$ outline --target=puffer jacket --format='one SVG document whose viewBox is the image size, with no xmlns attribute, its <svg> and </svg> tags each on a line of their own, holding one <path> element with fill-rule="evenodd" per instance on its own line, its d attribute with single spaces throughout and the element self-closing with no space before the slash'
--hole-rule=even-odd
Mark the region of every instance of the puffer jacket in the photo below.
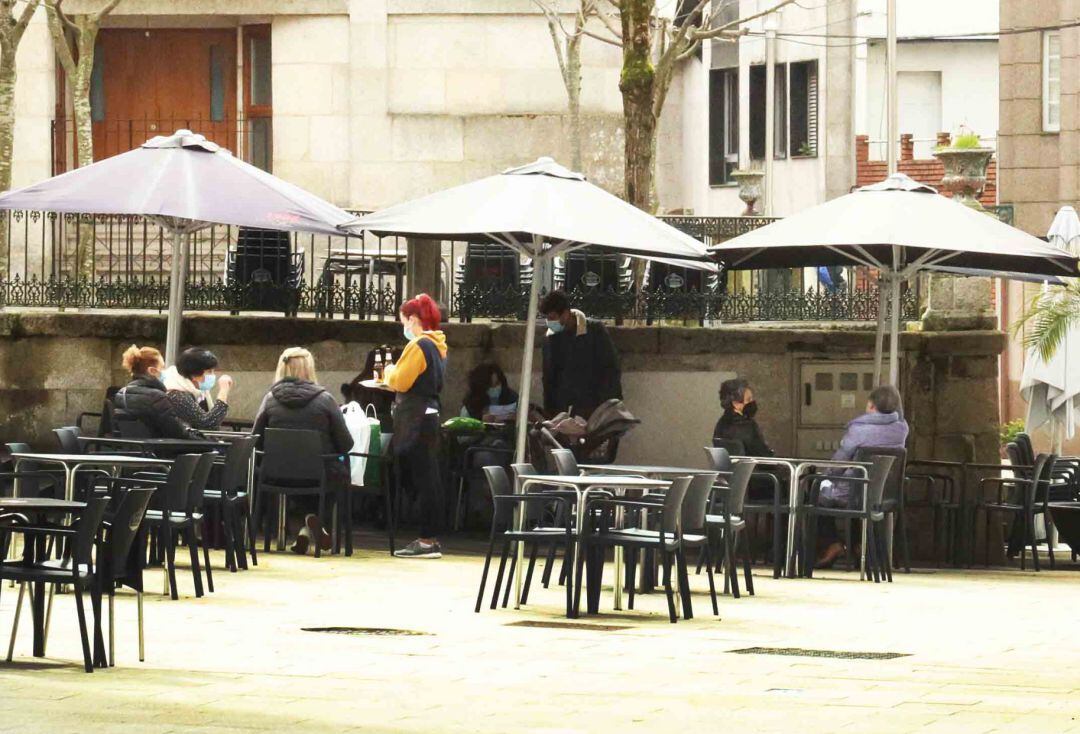
<svg viewBox="0 0 1080 734">
<path fill-rule="evenodd" d="M 195 439 L 203 437 L 200 433 L 187 425 L 178 417 L 169 399 L 164 384 L 158 379 L 148 375 L 139 375 L 113 396 L 114 421 L 121 421 L 126 417 L 134 418 L 146 426 L 153 438 Z"/>
<path fill-rule="evenodd" d="M 255 420 L 252 432 L 256 437 L 260 448 L 267 428 L 282 429 L 312 430 L 321 434 L 323 454 L 347 453 L 353 446 L 353 440 L 336 400 L 321 386 L 314 383 L 293 378 L 286 378 L 273 385 L 263 400 Z M 333 462 L 327 466 L 337 468 L 336 464 L 340 464 L 340 471 L 347 473 L 346 464 Z"/>
</svg>

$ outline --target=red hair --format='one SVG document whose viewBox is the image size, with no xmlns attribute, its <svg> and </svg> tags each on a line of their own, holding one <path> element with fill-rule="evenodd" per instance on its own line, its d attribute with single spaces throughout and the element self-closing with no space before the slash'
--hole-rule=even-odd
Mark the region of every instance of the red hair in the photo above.
<svg viewBox="0 0 1080 734">
<path fill-rule="evenodd" d="M 122 363 L 124 367 L 132 376 L 136 376 L 146 374 L 149 368 L 155 366 L 162 361 L 162 356 L 159 350 L 155 348 L 146 346 L 142 347 L 133 345 L 124 352 L 122 359 Z"/>
<path fill-rule="evenodd" d="M 401 314 L 406 317 L 417 317 L 425 331 L 437 330 L 441 322 L 441 312 L 433 299 L 425 293 L 421 293 L 414 298 L 407 301 L 401 306 Z"/>
</svg>

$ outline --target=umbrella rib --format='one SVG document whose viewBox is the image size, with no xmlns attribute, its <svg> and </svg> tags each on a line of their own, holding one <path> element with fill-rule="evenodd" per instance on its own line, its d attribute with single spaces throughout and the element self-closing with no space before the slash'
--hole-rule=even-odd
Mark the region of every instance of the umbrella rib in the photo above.
<svg viewBox="0 0 1080 734">
<path fill-rule="evenodd" d="M 853 248 L 857 253 L 862 255 L 864 259 L 857 257 L 851 253 L 839 247 L 833 246 L 825 246 L 829 250 L 854 261 L 858 264 L 876 268 L 880 268 L 880 264 L 872 258 L 869 254 L 865 252 L 861 246 L 857 246 Z"/>
</svg>

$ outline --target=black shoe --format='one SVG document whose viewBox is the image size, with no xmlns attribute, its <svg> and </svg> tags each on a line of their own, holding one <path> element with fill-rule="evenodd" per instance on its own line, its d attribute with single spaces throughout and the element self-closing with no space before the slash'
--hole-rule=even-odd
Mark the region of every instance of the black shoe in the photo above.
<svg viewBox="0 0 1080 734">
<path fill-rule="evenodd" d="M 441 547 L 437 541 L 430 544 L 424 543 L 417 539 L 408 544 L 405 548 L 395 551 L 394 556 L 401 558 L 410 558 L 437 559 L 442 557 Z"/>
</svg>

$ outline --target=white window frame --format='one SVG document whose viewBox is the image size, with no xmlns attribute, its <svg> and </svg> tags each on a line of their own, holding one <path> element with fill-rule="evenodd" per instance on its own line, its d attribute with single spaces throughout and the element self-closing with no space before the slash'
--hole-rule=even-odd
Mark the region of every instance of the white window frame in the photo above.
<svg viewBox="0 0 1080 734">
<path fill-rule="evenodd" d="M 1061 78 L 1061 36 L 1059 31 L 1044 31 L 1043 35 L 1041 75 L 1042 81 L 1042 128 L 1044 132 L 1053 133 L 1060 132 L 1061 98 L 1060 92 Z M 1054 80 L 1051 75 L 1051 41 L 1056 39 L 1057 51 L 1057 76 Z M 1052 99 L 1051 85 L 1052 81 L 1056 83 L 1057 89 L 1056 94 Z M 1056 113 L 1057 120 L 1052 122 L 1052 113 Z"/>
</svg>

